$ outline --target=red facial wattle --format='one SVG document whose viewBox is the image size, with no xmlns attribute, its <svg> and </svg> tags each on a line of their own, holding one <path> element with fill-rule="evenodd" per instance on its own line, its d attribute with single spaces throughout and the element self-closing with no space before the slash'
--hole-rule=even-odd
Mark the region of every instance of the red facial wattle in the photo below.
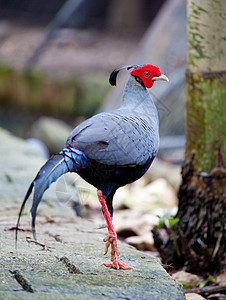
<svg viewBox="0 0 226 300">
<path fill-rule="evenodd" d="M 149 64 L 139 68 L 135 68 L 130 72 L 132 76 L 134 76 L 138 82 L 141 82 L 147 88 L 151 88 L 153 85 L 155 80 L 163 80 L 168 81 L 168 78 L 163 74 L 161 72 L 159 68 L 159 67 Z"/>
</svg>

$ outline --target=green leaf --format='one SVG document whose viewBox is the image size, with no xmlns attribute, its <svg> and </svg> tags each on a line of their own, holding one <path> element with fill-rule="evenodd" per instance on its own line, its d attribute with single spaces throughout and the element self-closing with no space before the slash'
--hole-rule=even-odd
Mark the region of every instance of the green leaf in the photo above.
<svg viewBox="0 0 226 300">
<path fill-rule="evenodd" d="M 204 287 L 209 283 L 213 283 L 214 281 L 214 277 L 211 275 L 210 274 L 205 282 L 201 282 L 199 286 L 199 288 L 203 288 Z"/>
<path fill-rule="evenodd" d="M 201 288 L 205 287 L 206 283 L 207 282 L 200 282 L 199 288 L 201 289 Z"/>
<path fill-rule="evenodd" d="M 171 228 L 176 224 L 179 222 L 179 218 L 175 218 L 167 220 L 169 221 L 169 224 Z"/>
</svg>

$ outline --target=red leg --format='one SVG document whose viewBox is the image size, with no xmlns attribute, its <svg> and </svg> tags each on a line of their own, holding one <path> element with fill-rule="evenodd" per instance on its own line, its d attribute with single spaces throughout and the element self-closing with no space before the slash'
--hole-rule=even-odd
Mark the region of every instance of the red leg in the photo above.
<svg viewBox="0 0 226 300">
<path fill-rule="evenodd" d="M 111 216 L 107 207 L 107 205 L 101 190 L 97 191 L 98 198 L 103 209 L 104 214 L 105 218 L 108 228 L 108 234 L 104 240 L 105 243 L 106 241 L 106 245 L 105 254 L 107 254 L 109 246 L 111 245 L 111 259 L 112 263 L 102 263 L 107 267 L 109 267 L 117 269 L 122 269 L 126 270 L 128 269 L 132 269 L 134 268 L 130 266 L 126 266 L 124 263 L 120 263 L 118 258 L 119 254 L 117 244 L 117 235 L 113 226 Z"/>
</svg>

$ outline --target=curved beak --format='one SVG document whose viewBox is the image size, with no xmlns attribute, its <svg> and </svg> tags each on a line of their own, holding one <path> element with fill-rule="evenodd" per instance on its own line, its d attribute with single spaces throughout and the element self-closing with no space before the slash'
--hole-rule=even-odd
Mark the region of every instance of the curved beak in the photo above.
<svg viewBox="0 0 226 300">
<path fill-rule="evenodd" d="M 166 75 L 162 74 L 160 76 L 154 77 L 153 76 L 152 81 L 163 80 L 164 81 L 168 81 L 169 83 L 169 80 Z"/>
</svg>

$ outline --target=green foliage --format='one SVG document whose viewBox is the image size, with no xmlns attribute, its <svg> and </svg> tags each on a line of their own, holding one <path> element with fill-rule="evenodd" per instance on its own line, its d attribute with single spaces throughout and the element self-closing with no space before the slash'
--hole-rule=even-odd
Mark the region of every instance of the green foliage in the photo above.
<svg viewBox="0 0 226 300">
<path fill-rule="evenodd" d="M 91 73 L 87 75 L 80 78 L 78 86 L 77 104 L 77 108 L 80 113 L 81 114 L 87 117 L 89 117 L 94 114 L 101 104 L 106 96 L 109 90 L 110 86 L 107 79 L 108 79 L 108 74 L 102 73 Z"/>
<path fill-rule="evenodd" d="M 103 101 L 109 90 L 110 86 L 108 82 L 108 74 L 102 72 L 96 73 L 90 73 L 86 75 L 78 77 L 76 74 L 66 79 L 61 79 L 50 76 L 44 73 L 32 70 L 27 70 L 23 72 L 18 72 L 7 66 L 0 64 L 0 104 L 6 107 L 12 106 L 27 111 L 55 115 L 78 116 L 82 115 L 86 117 L 93 115 Z"/>
<path fill-rule="evenodd" d="M 159 220 L 158 229 L 162 228 L 165 224 L 165 221 L 169 219 L 171 215 L 171 212 L 169 211 L 167 211 L 163 216 L 159 218 Z"/>
<path fill-rule="evenodd" d="M 172 237 L 175 250 L 178 256 L 182 255 L 180 253 L 179 247 L 177 241 L 176 235 L 175 234 L 174 229 L 173 227 L 179 222 L 179 218 L 169 218 L 171 217 L 171 213 L 172 212 L 168 211 L 161 217 L 160 217 L 158 226 L 156 227 L 159 229 L 164 227 L 168 228 Z"/>
<path fill-rule="evenodd" d="M 67 80 L 62 80 L 51 78 L 45 74 L 37 71 L 30 71 L 18 72 L 9 67 L 0 64 L 0 104 L 9 107 L 19 108 L 25 111 L 27 110 L 35 112 L 49 113 L 57 115 L 67 114 L 68 115 L 74 113 L 77 91 L 77 83 L 76 78 L 73 77 Z"/>
<path fill-rule="evenodd" d="M 166 226 L 166 221 L 168 221 L 169 227 L 172 228 L 173 228 L 173 226 L 179 222 L 179 218 L 170 218 L 171 216 L 171 212 L 169 211 L 167 211 L 163 216 L 159 218 L 159 223 L 157 228 L 159 229 L 165 226 Z"/>
<path fill-rule="evenodd" d="M 210 283 L 213 283 L 214 281 L 214 277 L 211 275 L 210 274 L 205 282 L 201 282 L 199 286 L 199 288 L 202 288 L 206 286 Z"/>
<path fill-rule="evenodd" d="M 169 221 L 169 224 L 172 229 L 173 227 L 173 226 L 179 222 L 179 218 L 174 218 L 172 219 L 167 220 Z"/>
</svg>

